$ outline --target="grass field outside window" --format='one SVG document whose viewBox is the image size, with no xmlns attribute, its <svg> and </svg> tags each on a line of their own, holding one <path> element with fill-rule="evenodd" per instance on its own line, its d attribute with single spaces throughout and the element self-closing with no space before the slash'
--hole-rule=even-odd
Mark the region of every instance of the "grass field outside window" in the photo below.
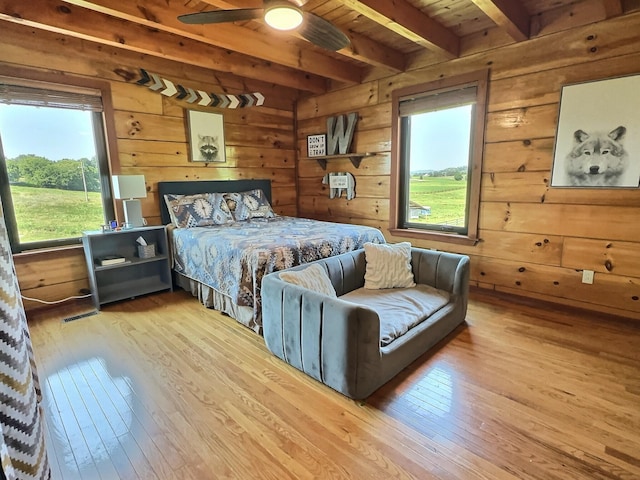
<svg viewBox="0 0 640 480">
<path fill-rule="evenodd" d="M 411 178 L 410 183 L 410 201 L 414 202 L 422 206 L 426 206 L 430 207 L 430 215 L 412 219 L 413 223 L 427 223 L 445 225 L 462 225 L 464 221 L 464 213 L 466 205 L 467 189 L 467 185 L 466 181 L 460 180 L 456 180 L 452 177 L 439 177 Z"/>
<path fill-rule="evenodd" d="M 86 200 L 84 191 L 74 191 L 11 185 L 11 189 L 15 212 L 20 221 L 18 230 L 21 243 L 41 241 L 64 238 L 72 238 L 81 236 L 83 230 L 97 230 L 104 223 L 102 202 L 100 192 L 88 192 Z"/>
</svg>

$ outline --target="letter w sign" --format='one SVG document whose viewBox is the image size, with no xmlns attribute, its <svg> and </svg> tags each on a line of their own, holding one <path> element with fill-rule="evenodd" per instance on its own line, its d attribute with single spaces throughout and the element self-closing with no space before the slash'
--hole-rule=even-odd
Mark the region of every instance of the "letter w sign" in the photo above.
<svg viewBox="0 0 640 480">
<path fill-rule="evenodd" d="M 345 116 L 341 115 L 334 117 L 329 117 L 327 120 L 327 155 L 344 154 L 348 153 L 353 137 L 355 126 L 358 119 L 358 115 L 355 111 L 354 113 L 349 113 L 347 117 L 347 124 L 345 129 Z"/>
</svg>

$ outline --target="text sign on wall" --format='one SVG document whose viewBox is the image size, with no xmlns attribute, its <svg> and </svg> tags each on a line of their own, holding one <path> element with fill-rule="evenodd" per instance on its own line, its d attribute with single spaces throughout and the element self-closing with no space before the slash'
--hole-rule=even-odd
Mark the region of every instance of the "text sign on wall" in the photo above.
<svg viewBox="0 0 640 480">
<path fill-rule="evenodd" d="M 317 157 L 326 155 L 326 135 L 322 134 L 317 135 L 309 135 L 307 138 L 308 153 L 308 157 Z"/>
<path fill-rule="evenodd" d="M 328 178 L 330 179 L 329 180 L 330 188 L 348 188 L 348 179 L 347 175 L 333 175 Z"/>
</svg>

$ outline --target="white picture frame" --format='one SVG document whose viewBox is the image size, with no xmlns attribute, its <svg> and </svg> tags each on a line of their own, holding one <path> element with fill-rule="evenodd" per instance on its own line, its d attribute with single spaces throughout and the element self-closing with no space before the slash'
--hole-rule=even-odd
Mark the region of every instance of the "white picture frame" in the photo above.
<svg viewBox="0 0 640 480">
<path fill-rule="evenodd" d="M 640 89 L 640 75 L 634 75 L 567 85 L 562 87 L 553 159 L 551 187 L 594 188 L 638 188 L 640 180 L 640 162 L 634 160 L 640 155 L 640 98 L 637 93 Z"/>
<path fill-rule="evenodd" d="M 187 124 L 189 144 L 189 159 L 193 162 L 218 163 L 226 163 L 224 132 L 224 119 L 222 114 L 192 110 L 187 110 Z"/>
<path fill-rule="evenodd" d="M 344 189 L 348 188 L 349 180 L 348 176 L 346 174 L 344 175 L 330 175 L 329 178 L 329 184 L 330 188 L 337 188 Z"/>
<path fill-rule="evenodd" d="M 314 135 L 307 135 L 307 151 L 308 157 L 319 157 L 326 156 L 326 134 L 318 134 Z"/>
</svg>

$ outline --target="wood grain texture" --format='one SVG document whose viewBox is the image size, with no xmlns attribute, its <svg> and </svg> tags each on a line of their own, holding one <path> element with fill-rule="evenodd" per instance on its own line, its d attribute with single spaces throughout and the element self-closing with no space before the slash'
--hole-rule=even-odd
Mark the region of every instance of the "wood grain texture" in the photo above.
<svg viewBox="0 0 640 480">
<path fill-rule="evenodd" d="M 555 188 L 550 186 L 561 89 L 563 85 L 637 73 L 640 63 L 640 13 L 630 13 L 629 5 L 624 6 L 624 14 L 607 20 L 603 1 L 584 0 L 576 2 L 521 2 L 532 18 L 535 29 L 530 40 L 516 43 L 493 31 L 477 32 L 461 41 L 461 58 L 437 64 L 420 52 L 403 73 L 377 77 L 373 72 L 366 91 L 360 87 L 337 88 L 333 91 L 300 100 L 298 107 L 301 129 L 297 131 L 298 149 L 303 148 L 305 139 L 301 132 L 323 132 L 323 123 L 327 116 L 344 113 L 342 99 L 354 110 L 379 113 L 383 119 L 389 116 L 386 108 L 396 90 L 490 67 L 488 109 L 484 142 L 479 226 L 481 241 L 475 246 L 469 247 L 438 240 L 424 240 L 388 234 L 389 225 L 382 226 L 388 242 L 409 241 L 418 246 L 469 254 L 472 258 L 472 282 L 483 287 L 572 305 L 587 304 L 595 310 L 638 318 L 639 276 L 634 255 L 640 238 L 636 220 L 640 212 L 638 189 L 595 189 Z M 320 200 L 326 193 L 320 181 L 324 172 L 312 162 L 299 160 L 298 183 L 305 186 L 299 193 L 300 212 L 322 219 L 330 217 L 380 225 L 384 223 L 379 206 L 381 189 L 362 190 L 367 198 L 358 197 L 360 203 Z M 350 168 L 347 161 L 333 164 L 332 169 L 348 171 L 367 186 L 384 185 L 393 165 L 378 164 L 377 156 L 362 162 L 360 170 Z M 601 247 L 609 242 L 619 246 L 615 255 L 615 269 L 604 272 L 607 257 Z M 384 130 L 358 129 L 356 135 L 377 133 L 374 141 L 366 142 L 372 147 L 385 145 Z M 583 269 L 598 271 L 593 289 L 586 288 L 579 280 Z M 366 93 L 376 91 L 377 103 L 374 97 Z M 331 216 L 324 212 L 324 208 L 331 208 Z M 527 273 L 516 272 L 523 265 Z"/>
<path fill-rule="evenodd" d="M 209 45 L 187 38 L 132 23 L 126 23 L 126 30 L 122 21 L 105 14 L 73 5 L 60 8 L 54 0 L 34 0 L 31 9 L 24 9 L 18 4 L 0 1 L 0 11 L 2 19 L 22 23 L 53 32 L 64 32 L 69 35 L 143 54 L 197 66 L 205 66 L 212 69 L 254 79 L 264 78 L 268 71 L 270 75 L 282 79 L 278 83 L 292 88 L 320 93 L 326 91 L 325 78 L 288 68 Z M 350 81 L 355 82 L 361 77 L 355 68 Z M 351 70 L 351 66 L 345 66 L 347 70 Z"/>
<path fill-rule="evenodd" d="M 549 300 L 562 304 L 566 298 L 572 300 L 574 304 L 580 304 L 585 308 L 595 311 L 611 312 L 615 310 L 616 314 L 640 321 L 640 282 L 634 277 L 596 273 L 593 284 L 582 283 L 582 269 L 537 264 L 519 260 L 507 260 L 473 256 L 471 264 L 471 278 L 500 287 L 505 287 L 521 296 L 529 292 L 542 298 L 546 296 Z"/>
<path fill-rule="evenodd" d="M 593 238 L 627 241 L 635 242 L 640 237 L 640 226 L 634 220 L 637 216 L 637 208 L 632 208 L 621 206 L 594 205 L 548 204 L 508 203 L 497 203 L 490 202 L 482 204 L 481 215 L 481 223 L 485 229 L 547 234 L 576 237 Z M 607 230 L 593 229 L 594 225 L 607 225 Z"/>
<path fill-rule="evenodd" d="M 159 224 L 159 199 L 155 192 L 159 180 L 273 178 L 274 206 L 279 214 L 297 215 L 293 103 L 296 93 L 262 82 L 257 83 L 221 72 L 213 74 L 211 70 L 155 58 L 145 58 L 105 46 L 97 49 L 91 42 L 40 31 L 6 22 L 2 24 L 4 45 L 0 52 L 0 67 L 17 63 L 38 71 L 55 71 L 62 75 L 78 75 L 89 78 L 98 77 L 109 81 L 115 110 L 115 121 L 119 158 L 112 160 L 112 165 L 121 164 L 113 174 L 144 174 L 150 193 L 142 202 L 143 215 L 151 225 Z M 190 162 L 185 115 L 187 108 L 213 111 L 160 95 L 123 78 L 124 72 L 134 75 L 141 66 L 188 86 L 198 87 L 214 92 L 229 92 L 261 91 L 266 95 L 265 107 L 232 111 L 214 110 L 224 115 L 227 163 L 217 165 Z M 88 287 L 86 270 L 79 254 L 75 256 L 32 253 L 17 267 L 23 293 L 31 297 L 53 301 L 80 294 Z M 29 310 L 41 307 L 39 303 L 28 301 L 24 306 Z M 121 210 L 121 202 L 116 201 L 116 209 Z"/>
<path fill-rule="evenodd" d="M 507 0 L 472 0 L 474 4 L 480 8 L 483 12 L 512 37 L 515 41 L 523 41 L 529 38 L 530 31 L 530 19 L 529 14 L 520 2 L 511 2 Z"/>
<path fill-rule="evenodd" d="M 552 165 L 552 159 L 554 144 L 554 138 L 545 138 L 540 139 L 494 143 L 486 143 L 484 153 L 483 172 L 493 173 L 496 172 L 524 172 L 537 171 L 550 172 Z"/>
<path fill-rule="evenodd" d="M 640 426 L 639 326 L 623 320 L 540 303 L 506 301 L 504 297 L 473 290 L 465 324 L 363 402 L 355 402 L 322 385 L 269 353 L 261 338 L 228 317 L 204 308 L 186 292 L 163 293 L 109 305 L 96 315 L 65 323 L 59 322 L 70 310 L 30 316 L 29 323 L 44 392 L 44 414 L 49 426 L 48 447 L 56 480 L 80 478 L 137 479 L 191 479 L 226 478 L 261 479 L 492 479 L 511 480 L 628 479 L 640 477 Z"/>
<path fill-rule="evenodd" d="M 140 33 L 152 27 L 136 26 L 123 32 L 119 19 L 96 25 L 96 32 L 86 31 L 107 14 L 94 11 L 77 31 L 109 37 L 109 45 L 34 28 L 13 18 L 2 22 L 1 65 L 18 65 L 44 71 L 111 81 L 118 130 L 121 172 L 147 174 L 150 196 L 143 201 L 143 213 L 152 225 L 159 221 L 154 184 L 160 180 L 267 177 L 273 179 L 276 211 L 376 225 L 387 232 L 388 178 L 390 171 L 390 103 L 393 90 L 490 67 L 490 92 L 481 195 L 483 218 L 479 226 L 488 241 L 472 249 L 439 242 L 415 242 L 421 246 L 466 251 L 480 260 L 512 260 L 521 253 L 530 260 L 531 239 L 553 237 L 553 245 L 577 270 L 596 264 L 602 250 L 589 240 L 630 243 L 634 252 L 640 237 L 636 228 L 640 198 L 635 189 L 600 190 L 549 188 L 559 98 L 562 85 L 639 72 L 640 4 L 637 0 L 621 1 L 622 15 L 616 16 L 619 2 L 596 0 L 521 0 L 535 27 L 530 40 L 514 43 L 502 29 L 491 27 L 489 19 L 468 0 L 410 2 L 460 37 L 460 58 L 445 62 L 396 37 L 395 48 L 405 55 L 405 71 L 372 68 L 356 86 L 333 80 L 331 92 L 303 97 L 297 89 L 274 84 L 282 78 L 282 67 L 274 67 L 273 74 L 252 78 L 235 74 L 251 67 L 264 71 L 266 58 L 250 64 L 243 62 L 214 70 L 203 67 L 221 56 L 192 64 L 119 48 L 116 37 L 155 49 L 159 47 Z M 184 119 L 184 102 L 169 99 L 126 81 L 140 66 L 188 86 L 200 86 L 213 92 L 261 91 L 266 97 L 265 108 L 224 113 L 228 161 L 223 167 L 190 164 Z M 360 114 L 354 149 L 378 152 L 355 169 L 348 160 L 330 162 L 330 171 L 347 171 L 362 179 L 359 196 L 351 204 L 339 198 L 330 203 L 320 180 L 326 172 L 314 161 L 305 160 L 306 134 L 324 132 L 327 117 L 356 111 Z M 373 22 L 359 17 L 338 1 L 312 1 L 307 7 L 378 42 L 384 37 L 372 34 Z M 46 11 L 30 12 L 26 7 L 4 1 L 6 8 L 37 19 L 50 17 L 68 27 L 83 9 L 81 1 L 71 2 L 69 18 L 62 18 L 64 7 L 48 0 L 38 0 Z M 626 289 L 637 277 L 634 264 L 616 253 L 616 270 L 606 274 Z M 61 298 L 76 290 L 82 280 L 69 273 L 68 282 L 45 285 L 49 299 L 58 287 Z M 165 11 L 161 2 L 153 1 L 147 13 L 150 26 L 156 11 L 160 17 L 181 7 L 173 4 Z M 225 0 L 185 3 L 190 9 L 229 8 Z M 475 276 L 475 284 L 507 291 L 508 278 L 493 284 Z M 549 267 L 557 267 L 557 251 L 534 257 Z M 562 289 L 555 301 L 574 302 L 571 291 Z M 545 298 L 537 289 L 518 288 L 516 293 Z M 139 18 L 146 14 L 130 4 L 121 9 Z M 598 310 L 617 309 L 611 302 L 620 297 L 613 294 Z M 210 45 L 193 54 L 200 59 L 214 48 Z M 301 54 L 299 61 L 301 68 L 312 58 Z M 295 62 L 290 47 L 281 54 Z M 223 57 L 232 64 L 238 53 L 231 53 Z M 167 39 L 170 34 L 165 28 L 156 38 Z M 97 2 L 115 9 L 117 1 Z M 186 50 L 173 44 L 171 52 Z M 385 233 L 390 241 L 403 240 Z M 33 270 L 37 271 L 38 259 L 33 258 Z M 286 81 L 299 83 L 300 75 Z M 315 65 L 323 69 L 334 62 Z M 319 87 L 314 74 L 309 81 Z M 563 251 L 569 246 L 576 246 L 576 251 Z M 263 34 L 258 25 L 247 25 Z M 277 55 L 277 49 L 270 48 L 269 55 Z"/>
<path fill-rule="evenodd" d="M 568 267 L 588 269 L 603 273 L 608 273 L 633 277 L 640 277 L 640 244 L 633 242 L 605 241 L 592 239 L 568 237 L 564 239 L 564 244 L 562 260 L 562 265 Z"/>
</svg>

